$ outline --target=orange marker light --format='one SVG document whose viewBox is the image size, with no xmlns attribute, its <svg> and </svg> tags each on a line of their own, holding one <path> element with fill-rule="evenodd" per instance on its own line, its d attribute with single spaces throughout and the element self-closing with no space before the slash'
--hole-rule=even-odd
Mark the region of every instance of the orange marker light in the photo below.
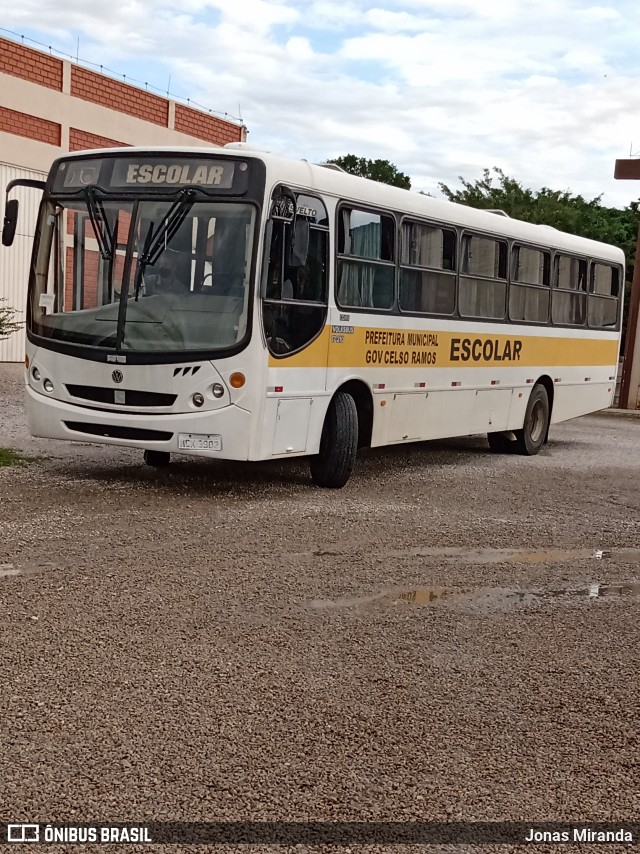
<svg viewBox="0 0 640 854">
<path fill-rule="evenodd" d="M 235 372 L 229 377 L 229 382 L 232 387 L 236 389 L 242 388 L 245 384 L 246 380 L 245 376 L 240 372 Z"/>
<path fill-rule="evenodd" d="M 28 355 L 25 355 L 25 365 L 26 369 L 28 369 L 30 364 L 29 357 Z"/>
</svg>

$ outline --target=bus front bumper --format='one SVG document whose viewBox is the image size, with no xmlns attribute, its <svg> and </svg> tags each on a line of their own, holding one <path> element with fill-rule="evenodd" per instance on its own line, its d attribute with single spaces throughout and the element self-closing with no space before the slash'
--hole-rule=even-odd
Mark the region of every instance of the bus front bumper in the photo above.
<svg viewBox="0 0 640 854">
<path fill-rule="evenodd" d="M 166 414 L 125 413 L 83 407 L 60 401 L 35 391 L 26 385 L 28 423 L 31 434 L 36 437 L 104 444 L 222 459 L 245 460 L 250 459 L 250 437 L 251 413 L 237 406 L 231 405 L 212 411 Z"/>
</svg>

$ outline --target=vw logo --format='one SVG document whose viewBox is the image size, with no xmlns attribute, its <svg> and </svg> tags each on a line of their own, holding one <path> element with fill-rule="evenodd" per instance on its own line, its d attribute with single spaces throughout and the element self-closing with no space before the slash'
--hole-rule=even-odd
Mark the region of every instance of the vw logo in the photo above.
<svg viewBox="0 0 640 854">
<path fill-rule="evenodd" d="M 123 375 L 122 371 L 118 370 L 114 370 L 112 373 L 112 380 L 116 383 L 121 383 L 123 380 Z"/>
</svg>

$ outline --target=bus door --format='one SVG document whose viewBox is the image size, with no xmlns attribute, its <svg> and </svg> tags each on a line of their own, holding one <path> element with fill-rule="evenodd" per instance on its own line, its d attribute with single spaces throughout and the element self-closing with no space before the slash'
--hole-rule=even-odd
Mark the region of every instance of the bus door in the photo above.
<svg viewBox="0 0 640 854">
<path fill-rule="evenodd" d="M 264 335 L 269 352 L 269 362 L 265 419 L 265 443 L 273 436 L 273 454 L 305 452 L 313 400 L 326 394 L 326 381 L 328 336 L 326 328 L 329 267 L 329 228 L 326 208 L 321 198 L 293 191 L 280 184 L 273 193 L 271 216 L 267 223 L 264 265 L 261 292 Z"/>
</svg>

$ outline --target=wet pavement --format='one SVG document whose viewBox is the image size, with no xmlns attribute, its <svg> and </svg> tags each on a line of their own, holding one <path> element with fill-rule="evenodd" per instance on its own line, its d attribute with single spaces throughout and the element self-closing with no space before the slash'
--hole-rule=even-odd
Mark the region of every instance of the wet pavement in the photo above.
<svg viewBox="0 0 640 854">
<path fill-rule="evenodd" d="M 6 816 L 30 821 L 236 819 L 389 821 L 514 820 L 637 821 L 640 811 L 638 647 L 640 631 L 640 419 L 601 415 L 552 427 L 549 444 L 536 458 L 491 455 L 482 436 L 364 452 L 348 487 L 336 493 L 311 487 L 305 461 L 243 465 L 177 458 L 167 470 L 148 469 L 134 450 L 31 439 L 26 433 L 18 367 L 0 366 L 0 443 L 40 459 L 0 469 L 0 679 L 0 707 L 5 745 L 0 794 Z"/>
</svg>

